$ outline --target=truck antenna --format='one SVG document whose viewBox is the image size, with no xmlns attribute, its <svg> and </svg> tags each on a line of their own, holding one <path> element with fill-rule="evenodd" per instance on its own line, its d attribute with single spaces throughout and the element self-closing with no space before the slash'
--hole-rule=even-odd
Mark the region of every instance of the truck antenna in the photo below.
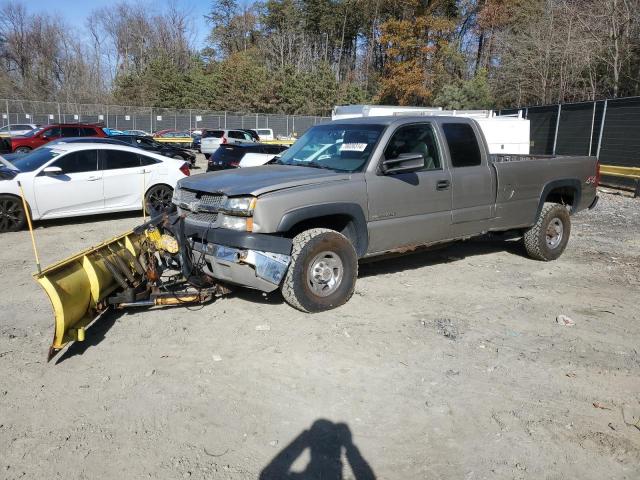
<svg viewBox="0 0 640 480">
<path fill-rule="evenodd" d="M 42 272 L 37 248 L 32 224 L 30 211 L 27 204 L 25 197 L 23 188 L 21 182 L 17 181 L 20 192 L 23 205 L 24 213 L 26 217 L 31 238 L 32 245 L 36 262 L 36 266 L 39 274 Z"/>
</svg>

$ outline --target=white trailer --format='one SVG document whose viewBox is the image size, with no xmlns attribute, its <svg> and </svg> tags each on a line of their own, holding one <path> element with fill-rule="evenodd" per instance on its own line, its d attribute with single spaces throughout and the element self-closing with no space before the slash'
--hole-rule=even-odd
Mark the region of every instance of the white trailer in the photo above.
<svg viewBox="0 0 640 480">
<path fill-rule="evenodd" d="M 477 121 L 486 139 L 491 154 L 529 154 L 530 142 L 530 124 L 529 120 L 522 118 L 522 112 L 513 115 L 497 116 L 493 110 L 444 110 L 440 107 L 413 107 L 370 105 L 347 105 L 334 107 L 332 114 L 332 120 L 338 120 L 350 118 L 399 115 L 404 116 L 431 116 L 436 115 L 459 116 L 473 119 Z"/>
</svg>

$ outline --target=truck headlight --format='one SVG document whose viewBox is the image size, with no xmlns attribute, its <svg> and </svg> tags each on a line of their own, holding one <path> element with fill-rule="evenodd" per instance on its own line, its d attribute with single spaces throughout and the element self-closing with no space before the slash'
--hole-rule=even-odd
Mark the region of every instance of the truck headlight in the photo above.
<svg viewBox="0 0 640 480">
<path fill-rule="evenodd" d="M 247 216 L 251 216 L 255 207 L 257 201 L 257 197 L 253 197 L 241 197 L 229 198 L 225 201 L 220 210 L 221 212 L 228 213 L 232 215 Z"/>
<path fill-rule="evenodd" d="M 247 231 L 251 232 L 253 229 L 253 221 L 252 217 L 221 214 L 220 216 L 219 227 L 239 231 Z"/>
</svg>

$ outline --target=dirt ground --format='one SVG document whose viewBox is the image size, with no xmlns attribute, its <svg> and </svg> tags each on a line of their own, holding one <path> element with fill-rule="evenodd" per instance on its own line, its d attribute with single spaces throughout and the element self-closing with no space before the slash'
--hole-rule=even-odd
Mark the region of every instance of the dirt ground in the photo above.
<svg viewBox="0 0 640 480">
<path fill-rule="evenodd" d="M 640 283 L 640 201 L 604 193 L 596 210 L 575 215 L 569 248 L 557 262 L 541 263 L 526 258 L 518 241 L 475 240 L 428 252 L 361 265 L 355 296 L 343 308 L 309 316 L 288 307 L 277 293 L 267 297 L 246 290 L 201 308 L 136 311 L 103 318 L 87 332 L 87 338 L 48 365 L 45 358 L 52 334 L 52 311 L 47 298 L 30 276 L 34 269 L 28 232 L 2 234 L 0 259 L 0 478 L 153 479 L 349 478 L 366 479 L 569 479 L 640 479 Z M 45 266 L 140 223 L 138 213 L 40 223 L 36 235 Z M 568 326 L 555 321 L 563 313 L 576 323 Z"/>
</svg>

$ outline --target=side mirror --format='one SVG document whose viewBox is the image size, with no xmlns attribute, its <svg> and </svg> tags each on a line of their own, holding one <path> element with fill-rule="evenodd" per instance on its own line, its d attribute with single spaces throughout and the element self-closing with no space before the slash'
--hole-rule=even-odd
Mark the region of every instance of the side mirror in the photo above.
<svg viewBox="0 0 640 480">
<path fill-rule="evenodd" d="M 42 170 L 43 174 L 47 175 L 48 176 L 56 176 L 61 175 L 63 174 L 63 170 L 59 167 L 55 166 L 50 166 L 46 167 Z"/>
<path fill-rule="evenodd" d="M 407 173 L 422 170 L 425 166 L 425 160 L 423 155 L 419 153 L 404 153 L 393 159 L 384 160 L 381 167 L 383 174 L 387 175 L 399 173 Z"/>
</svg>

